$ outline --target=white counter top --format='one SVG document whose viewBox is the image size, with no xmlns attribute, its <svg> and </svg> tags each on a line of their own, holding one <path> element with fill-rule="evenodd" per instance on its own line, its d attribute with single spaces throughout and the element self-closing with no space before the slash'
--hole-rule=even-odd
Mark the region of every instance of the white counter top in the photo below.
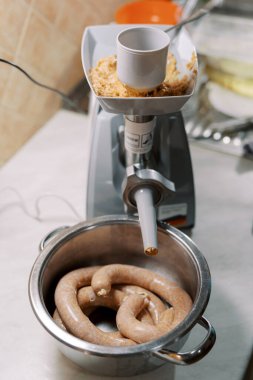
<svg viewBox="0 0 253 380">
<path fill-rule="evenodd" d="M 52 196 L 41 198 L 40 203 L 41 218 L 40 222 L 27 214 L 36 215 L 35 203 L 40 196 L 47 193 L 55 194 L 69 201 L 80 215 L 84 216 L 84 198 L 88 156 L 87 135 L 87 117 L 65 111 L 61 111 L 43 128 L 0 170 L 0 291 L 1 351 L 0 358 L 1 378 L 11 380 L 61 380 L 102 379 L 96 376 L 85 373 L 63 356 L 58 350 L 46 332 L 37 321 L 30 307 L 27 288 L 29 274 L 38 252 L 38 245 L 42 237 L 51 230 L 62 225 L 73 225 L 80 220 L 63 200 Z M 205 315 L 215 327 L 217 334 L 217 341 L 212 351 L 198 363 L 187 367 L 177 367 L 175 380 L 197 379 L 210 380 L 241 380 L 251 350 L 253 331 L 253 304 L 252 300 L 253 288 L 252 272 L 253 264 L 253 162 L 203 149 L 196 144 L 191 147 L 195 179 L 197 207 L 196 225 L 192 237 L 208 261 L 212 275 L 212 294 Z M 165 366 L 151 373 L 135 379 L 169 379 L 169 374 Z M 189 349 L 199 342 L 198 328 L 185 347 Z M 13 189 L 24 198 L 23 204 Z"/>
</svg>

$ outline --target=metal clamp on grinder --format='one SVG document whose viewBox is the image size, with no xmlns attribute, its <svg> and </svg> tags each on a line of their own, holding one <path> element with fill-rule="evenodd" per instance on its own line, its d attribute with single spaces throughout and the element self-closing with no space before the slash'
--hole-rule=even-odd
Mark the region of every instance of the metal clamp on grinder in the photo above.
<svg viewBox="0 0 253 380">
<path fill-rule="evenodd" d="M 92 91 L 90 103 L 90 127 L 91 133 L 86 215 L 88 219 L 102 215 L 125 214 L 138 215 L 140 222 L 145 254 L 156 255 L 158 251 L 157 240 L 157 220 L 161 220 L 172 224 L 177 227 L 190 229 L 194 226 L 195 214 L 195 203 L 193 177 L 189 148 L 183 120 L 180 110 L 192 94 L 195 82 L 191 82 L 191 87 L 185 96 L 141 97 L 130 98 L 98 96 L 94 91 L 89 76 L 90 69 L 96 65 L 98 60 L 116 52 L 116 43 L 119 33 L 126 30 L 126 25 L 107 25 L 101 26 L 88 27 L 84 34 L 82 45 L 82 60 L 85 73 Z M 178 46 L 173 53 L 176 58 L 182 75 L 186 64 L 180 67 L 180 63 L 190 60 L 195 50 L 187 33 L 183 30 L 180 34 Z M 154 27 L 163 30 L 162 26 Z"/>
</svg>

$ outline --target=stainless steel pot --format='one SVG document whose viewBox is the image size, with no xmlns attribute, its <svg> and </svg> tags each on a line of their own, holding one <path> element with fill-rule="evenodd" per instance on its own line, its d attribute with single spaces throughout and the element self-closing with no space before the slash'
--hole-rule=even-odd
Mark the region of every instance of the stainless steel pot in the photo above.
<svg viewBox="0 0 253 380">
<path fill-rule="evenodd" d="M 143 253 L 143 249 L 139 222 L 135 219 L 124 216 L 107 216 L 57 231 L 56 237 L 52 238 L 54 232 L 49 234 L 41 243 L 41 251 L 32 269 L 29 282 L 29 291 L 30 301 L 35 314 L 40 322 L 58 343 L 61 351 L 69 358 L 90 372 L 110 376 L 130 376 L 150 371 L 168 362 L 175 364 L 190 364 L 199 360 L 209 352 L 215 341 L 215 332 L 212 326 L 202 315 L 208 303 L 211 287 L 209 268 L 205 259 L 191 239 L 180 231 L 164 223 L 160 223 L 158 227 L 158 235 L 159 255 L 155 257 L 148 257 Z M 112 263 L 125 263 L 147 268 L 177 281 L 191 296 L 193 300 L 193 308 L 185 320 L 169 333 L 154 341 L 129 347 L 111 347 L 95 345 L 79 339 L 64 331 L 55 324 L 51 316 L 54 309 L 54 290 L 59 279 L 68 271 L 84 266 L 103 265 Z M 187 339 L 189 333 L 196 323 L 200 324 L 207 332 L 206 336 L 199 346 L 188 352 L 178 352 Z"/>
</svg>

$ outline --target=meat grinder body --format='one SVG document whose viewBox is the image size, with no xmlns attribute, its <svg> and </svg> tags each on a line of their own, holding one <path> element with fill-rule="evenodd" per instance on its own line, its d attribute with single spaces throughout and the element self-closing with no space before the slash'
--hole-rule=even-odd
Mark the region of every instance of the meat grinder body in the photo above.
<svg viewBox="0 0 253 380">
<path fill-rule="evenodd" d="M 86 206 L 86 213 L 87 219 L 99 216 L 121 214 L 136 214 L 132 210 L 130 213 L 122 199 L 122 183 L 126 174 L 126 169 L 124 161 L 124 115 L 109 113 L 103 110 L 95 98 L 91 100 L 90 114 L 90 123 L 91 139 Z M 152 167 L 175 184 L 176 191 L 166 202 L 157 207 L 157 219 L 169 222 L 175 226 L 181 228 L 193 228 L 195 220 L 195 204 L 194 187 L 192 167 L 190 153 L 182 115 L 180 111 L 173 113 L 160 115 L 156 116 L 156 125 L 154 131 L 152 152 L 149 161 Z"/>
</svg>

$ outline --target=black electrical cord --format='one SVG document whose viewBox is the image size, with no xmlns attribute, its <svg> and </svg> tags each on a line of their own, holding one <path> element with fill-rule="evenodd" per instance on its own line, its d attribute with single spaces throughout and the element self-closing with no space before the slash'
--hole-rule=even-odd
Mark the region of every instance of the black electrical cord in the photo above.
<svg viewBox="0 0 253 380">
<path fill-rule="evenodd" d="M 67 103 L 68 103 L 70 107 L 75 108 L 78 112 L 83 113 L 85 112 L 69 97 L 69 96 L 57 89 L 39 82 L 33 78 L 22 68 L 18 65 L 11 62 L 5 59 L 1 58 L 0 57 L 0 62 L 1 62 L 5 63 L 14 67 L 20 71 L 35 84 L 41 87 L 57 94 Z"/>
</svg>

